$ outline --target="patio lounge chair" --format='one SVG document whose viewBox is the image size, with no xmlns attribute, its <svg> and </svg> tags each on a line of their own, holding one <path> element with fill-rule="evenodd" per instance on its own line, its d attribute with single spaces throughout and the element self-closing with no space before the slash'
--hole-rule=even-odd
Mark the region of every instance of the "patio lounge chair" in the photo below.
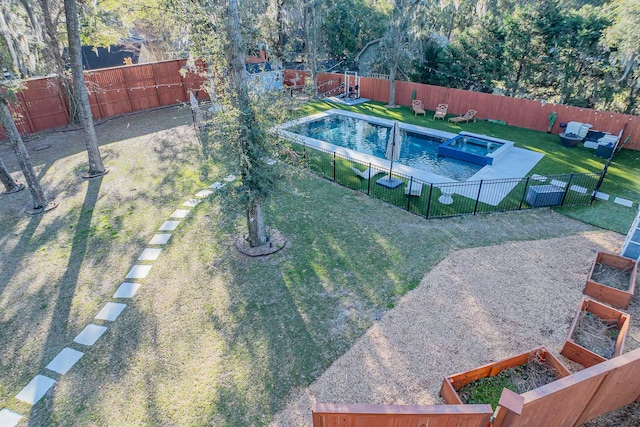
<svg viewBox="0 0 640 427">
<path fill-rule="evenodd" d="M 467 122 L 467 123 L 471 120 L 476 121 L 475 116 L 478 112 L 475 110 L 469 109 L 465 114 L 458 117 L 452 117 L 447 120 L 450 122 L 458 123 L 461 122 Z"/>
<path fill-rule="evenodd" d="M 422 188 L 422 184 L 416 182 L 410 181 L 410 183 L 405 186 L 405 194 L 411 196 L 421 196 Z"/>
<path fill-rule="evenodd" d="M 360 177 L 364 179 L 369 179 L 383 172 L 382 170 L 372 169 L 374 168 L 370 167 L 366 170 L 365 171 L 361 171 L 355 167 L 351 167 L 352 170 Z"/>
<path fill-rule="evenodd" d="M 415 115 L 421 114 L 426 115 L 426 113 L 424 109 L 424 107 L 421 100 L 414 100 L 413 99 L 411 108 Z"/>
<path fill-rule="evenodd" d="M 448 106 L 448 104 L 439 104 L 436 109 L 435 112 L 434 117 L 433 115 L 434 120 L 439 118 L 444 120 L 447 114 Z"/>
</svg>

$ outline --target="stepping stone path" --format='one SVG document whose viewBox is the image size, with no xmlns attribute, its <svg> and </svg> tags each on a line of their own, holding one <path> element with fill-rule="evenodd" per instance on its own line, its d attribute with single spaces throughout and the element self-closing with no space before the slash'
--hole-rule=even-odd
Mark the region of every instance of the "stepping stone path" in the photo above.
<svg viewBox="0 0 640 427">
<path fill-rule="evenodd" d="M 74 342 L 87 346 L 92 346 L 104 333 L 108 328 L 103 326 L 92 324 L 88 324 L 79 334 L 74 338 Z"/>
<path fill-rule="evenodd" d="M 631 207 L 633 206 L 633 202 L 627 199 L 621 198 L 622 197 L 617 197 L 614 199 L 614 203 L 622 205 L 622 206 Z"/>
<path fill-rule="evenodd" d="M 67 347 L 66 346 L 45 368 L 60 374 L 66 374 L 71 367 L 85 354 L 81 352 Z"/>
<path fill-rule="evenodd" d="M 14 398 L 32 405 L 36 404 L 56 383 L 56 379 L 38 373 Z M 83 357 L 85 353 L 70 347 L 65 347 L 47 364 L 45 369 L 58 375 L 64 375 Z M 184 219 L 189 215 L 190 209 L 198 205 L 202 199 L 215 193 L 207 188 L 196 193 L 194 197 L 183 202 L 181 206 L 189 209 L 176 209 L 170 216 L 170 220 L 166 221 L 159 227 L 159 231 L 171 232 L 175 230 L 180 223 L 179 219 Z M 108 330 L 107 326 L 90 323 L 74 338 L 73 343 L 81 346 L 90 347 Z M 127 305 L 123 303 L 107 302 L 94 318 L 106 322 L 115 322 Z M 127 281 L 120 284 L 113 296 L 114 299 L 132 299 L 143 284 L 136 281 Z M 24 415 L 4 407 L 0 412 L 0 427 L 14 427 L 23 419 Z M 146 278 L 152 268 L 152 264 L 137 264 L 132 266 L 125 278 L 129 280 L 142 280 Z M 163 248 L 149 247 L 144 249 L 137 259 L 141 262 L 148 262 L 157 261 Z M 168 243 L 172 235 L 171 233 L 158 233 L 153 236 L 148 245 L 153 246 L 162 246 Z M 211 189 L 219 189 L 236 179 L 236 175 L 229 175 L 223 179 L 225 183 L 215 182 L 208 187 Z"/>
</svg>

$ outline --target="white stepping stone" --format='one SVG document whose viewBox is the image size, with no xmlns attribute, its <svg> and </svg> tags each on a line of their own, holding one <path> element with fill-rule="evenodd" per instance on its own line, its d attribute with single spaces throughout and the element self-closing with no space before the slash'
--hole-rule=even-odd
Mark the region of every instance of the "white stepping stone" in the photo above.
<svg viewBox="0 0 640 427">
<path fill-rule="evenodd" d="M 191 198 L 192 199 L 189 199 L 182 204 L 183 206 L 190 207 L 192 208 L 196 206 L 201 202 L 200 200 Z"/>
<path fill-rule="evenodd" d="M 165 245 L 169 240 L 171 236 L 171 234 L 155 234 L 149 243 L 151 245 Z"/>
<path fill-rule="evenodd" d="M 95 317 L 96 319 L 110 321 L 115 321 L 120 314 L 126 306 L 126 304 L 109 302 L 108 301 Z"/>
<path fill-rule="evenodd" d="M 190 210 L 186 209 L 176 209 L 170 216 L 170 218 L 184 218 L 189 214 Z"/>
<path fill-rule="evenodd" d="M 195 194 L 195 197 L 202 198 L 208 197 L 209 195 L 213 194 L 213 191 L 209 190 L 202 190 Z"/>
<path fill-rule="evenodd" d="M 555 179 L 551 181 L 550 184 L 563 188 L 565 188 L 567 184 L 567 182 L 556 180 Z"/>
<path fill-rule="evenodd" d="M 536 174 L 533 174 L 531 177 L 531 179 L 542 182 L 546 181 L 548 178 L 545 176 L 540 175 Z"/>
<path fill-rule="evenodd" d="M 10 410 L 4 407 L 0 412 L 0 426 L 5 427 L 15 427 L 24 416 L 20 414 Z"/>
<path fill-rule="evenodd" d="M 608 201 L 611 195 L 597 191 L 595 194 L 595 197 L 601 200 Z"/>
<path fill-rule="evenodd" d="M 129 272 L 125 278 L 128 279 L 145 279 L 152 267 L 151 265 L 134 265 Z"/>
<path fill-rule="evenodd" d="M 277 160 L 272 158 L 269 158 L 265 160 L 266 164 L 271 165 L 275 165 L 273 164 L 277 163 Z"/>
<path fill-rule="evenodd" d="M 587 194 L 588 190 L 587 188 L 581 186 L 575 185 L 571 185 L 570 188 L 570 190 L 581 193 L 582 194 Z"/>
<path fill-rule="evenodd" d="M 618 197 L 617 196 L 614 200 L 614 203 L 622 205 L 627 207 L 631 207 L 633 206 L 633 202 L 630 200 Z"/>
<path fill-rule="evenodd" d="M 139 283 L 123 282 L 119 287 L 113 296 L 113 298 L 132 298 L 136 293 L 140 285 Z"/>
<path fill-rule="evenodd" d="M 175 230 L 180 223 L 180 221 L 165 221 L 160 227 L 158 230 L 161 231 L 171 231 Z"/>
<path fill-rule="evenodd" d="M 66 346 L 45 368 L 63 375 L 66 374 L 73 365 L 80 360 L 80 358 L 85 354 L 81 352 L 67 347 Z"/>
<path fill-rule="evenodd" d="M 231 174 L 229 175 L 223 179 L 226 181 L 229 182 L 236 180 L 236 175 Z"/>
<path fill-rule="evenodd" d="M 208 187 L 214 189 L 219 189 L 224 187 L 226 185 L 225 183 L 215 182 Z"/>
<path fill-rule="evenodd" d="M 54 379 L 41 375 L 36 375 L 16 396 L 17 399 L 30 404 L 33 405 L 38 402 L 55 383 Z"/>
<path fill-rule="evenodd" d="M 158 248 L 145 248 L 141 254 L 138 259 L 140 261 L 153 261 L 157 260 L 159 256 L 162 251 L 162 249 Z"/>
<path fill-rule="evenodd" d="M 107 329 L 107 327 L 93 324 L 89 324 L 74 339 L 76 343 L 88 346 L 92 346 L 102 335 Z"/>
</svg>

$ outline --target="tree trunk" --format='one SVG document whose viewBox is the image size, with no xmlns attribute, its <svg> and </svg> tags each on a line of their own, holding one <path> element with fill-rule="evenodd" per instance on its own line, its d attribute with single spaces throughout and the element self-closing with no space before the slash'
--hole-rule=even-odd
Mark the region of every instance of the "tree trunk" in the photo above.
<svg viewBox="0 0 640 427">
<path fill-rule="evenodd" d="M 65 75 L 65 64 L 60 51 L 60 43 L 58 37 L 56 25 L 52 18 L 49 0 L 38 0 L 43 14 L 45 33 L 44 31 L 46 43 L 42 53 L 49 72 L 55 72 L 57 75 L 62 88 L 68 101 L 68 107 L 70 122 L 77 122 L 78 118 L 77 113 L 77 106 L 71 86 Z"/>
<path fill-rule="evenodd" d="M 315 0 L 305 0 L 304 18 L 305 28 L 306 54 L 308 73 L 314 87 L 314 96 L 318 96 L 317 83 L 316 79 L 317 75 L 316 41 L 315 38 L 316 31 L 315 14 Z"/>
<path fill-rule="evenodd" d="M 4 163 L 0 157 L 0 181 L 4 186 L 7 192 L 14 192 L 18 190 L 19 186 L 17 182 L 12 178 L 9 171 Z"/>
<path fill-rule="evenodd" d="M 252 201 L 248 206 L 246 211 L 248 231 L 248 240 L 251 247 L 261 246 L 267 243 L 268 238 L 260 201 Z"/>
<path fill-rule="evenodd" d="M 626 104 L 624 113 L 627 114 L 633 114 L 634 109 L 635 111 L 637 97 L 637 93 L 636 89 L 637 85 L 632 79 L 629 90 L 631 90 L 630 91 L 626 101 Z"/>
<path fill-rule="evenodd" d="M 244 152 L 250 160 L 241 163 L 241 174 L 244 178 L 251 175 L 251 165 L 260 160 L 252 158 L 255 151 L 248 131 L 251 127 L 254 120 L 255 113 L 251 107 L 246 80 L 244 77 L 245 69 L 244 63 L 246 50 L 242 39 L 237 0 L 228 0 L 228 17 L 226 25 L 226 31 L 228 39 L 228 45 L 226 51 L 226 57 L 227 61 L 232 103 L 234 107 L 240 110 L 240 119 L 238 136 Z M 267 243 L 267 235 L 260 200 L 254 198 L 248 202 L 246 210 L 248 233 L 248 240 L 251 247 L 260 246 Z"/>
<path fill-rule="evenodd" d="M 274 48 L 276 57 L 279 60 L 283 60 L 284 50 L 284 40 L 285 36 L 284 29 L 284 0 L 276 0 L 276 15 L 277 37 Z"/>
<path fill-rule="evenodd" d="M 83 71 L 76 0 L 64 0 L 64 4 L 69 48 L 69 53 L 75 94 L 78 107 L 79 118 L 83 128 L 85 143 L 88 155 L 89 165 L 88 176 L 95 176 L 104 174 L 106 171 L 101 158 L 97 142 L 91 110 Z"/>
<path fill-rule="evenodd" d="M 34 210 L 45 208 L 48 202 L 38 180 L 37 176 L 33 168 L 31 160 L 25 147 L 11 114 L 7 104 L 4 100 L 0 100 L 0 121 L 7 137 L 12 145 L 16 156 L 31 193 L 33 201 Z"/>
<path fill-rule="evenodd" d="M 19 44 L 14 39 L 13 35 L 14 33 L 9 26 L 9 23 L 5 19 L 4 10 L 0 9 L 0 32 L 1 30 L 14 67 L 18 70 L 22 78 L 29 75 L 29 71 L 22 59 L 26 54 L 19 50 L 20 48 Z"/>
<path fill-rule="evenodd" d="M 390 106 L 395 106 L 395 83 L 397 68 L 397 66 L 392 64 L 389 75 L 390 87 L 389 101 L 388 104 Z"/>
</svg>

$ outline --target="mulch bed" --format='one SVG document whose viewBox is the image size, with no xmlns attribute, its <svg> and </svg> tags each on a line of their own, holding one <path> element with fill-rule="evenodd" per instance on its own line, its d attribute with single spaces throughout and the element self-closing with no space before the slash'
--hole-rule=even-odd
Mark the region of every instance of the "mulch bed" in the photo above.
<svg viewBox="0 0 640 427">
<path fill-rule="evenodd" d="M 612 267 L 602 263 L 596 263 L 591 279 L 596 282 L 607 286 L 625 291 L 629 289 L 631 278 L 631 268 L 623 269 Z"/>
<path fill-rule="evenodd" d="M 620 330 L 616 329 L 616 323 L 609 323 L 590 313 L 582 310 L 573 334 L 572 339 L 579 345 L 607 359 L 612 358 L 615 352 L 616 342 Z"/>
</svg>

